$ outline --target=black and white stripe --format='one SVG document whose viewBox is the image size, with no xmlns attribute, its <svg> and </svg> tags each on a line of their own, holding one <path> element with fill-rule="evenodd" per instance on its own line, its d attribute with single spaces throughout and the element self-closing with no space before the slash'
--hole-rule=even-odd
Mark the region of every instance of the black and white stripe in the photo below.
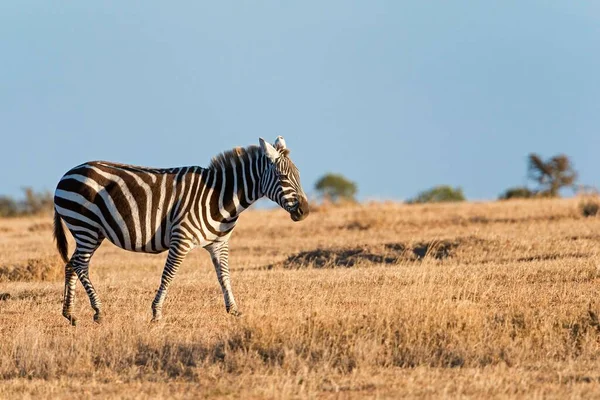
<svg viewBox="0 0 600 400">
<path fill-rule="evenodd" d="M 165 169 L 150 168 L 100 161 L 87 162 L 72 169 L 60 179 L 55 192 L 55 235 L 59 251 L 66 263 L 63 315 L 74 324 L 76 320 L 72 314 L 76 276 L 81 281 L 89 297 L 97 323 L 102 319 L 101 303 L 89 277 L 89 261 L 105 238 L 123 249 L 138 252 L 157 253 L 169 250 L 158 291 L 152 305 L 154 321 L 160 319 L 162 307 L 168 288 L 186 254 L 196 246 L 205 247 L 210 253 L 223 293 L 227 312 L 236 315 L 240 314 L 232 292 L 228 264 L 228 240 L 240 214 L 259 198 L 267 196 L 287 211 L 295 222 L 308 216 L 308 203 L 301 186 L 298 171 L 291 160 L 283 138 L 279 136 L 274 146 L 260 139 L 260 145 L 234 149 L 215 157 L 207 169 L 195 166 Z M 71 257 L 67 258 L 67 244 L 61 220 L 68 228 L 76 241 L 76 249 Z"/>
</svg>

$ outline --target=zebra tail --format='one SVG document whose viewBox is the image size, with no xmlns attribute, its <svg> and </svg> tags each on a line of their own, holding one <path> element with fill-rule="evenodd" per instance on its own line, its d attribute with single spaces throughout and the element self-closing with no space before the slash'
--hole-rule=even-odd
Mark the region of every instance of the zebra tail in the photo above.
<svg viewBox="0 0 600 400">
<path fill-rule="evenodd" d="M 66 263 L 69 261 L 68 256 L 68 244 L 61 218 L 58 214 L 56 210 L 54 210 L 54 237 L 56 241 L 57 248 L 63 261 Z"/>
</svg>

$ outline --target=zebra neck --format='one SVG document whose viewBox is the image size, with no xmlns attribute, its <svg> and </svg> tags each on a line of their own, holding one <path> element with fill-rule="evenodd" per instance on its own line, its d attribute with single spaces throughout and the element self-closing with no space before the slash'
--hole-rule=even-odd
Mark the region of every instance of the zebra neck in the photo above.
<svg viewBox="0 0 600 400">
<path fill-rule="evenodd" d="M 261 152 L 241 151 L 240 152 L 223 156 L 207 170 L 206 184 L 213 194 L 208 196 L 203 206 L 208 208 L 213 219 L 228 222 L 236 220 L 239 214 L 263 196 L 261 185 L 263 174 L 267 167 L 267 158 Z"/>
</svg>

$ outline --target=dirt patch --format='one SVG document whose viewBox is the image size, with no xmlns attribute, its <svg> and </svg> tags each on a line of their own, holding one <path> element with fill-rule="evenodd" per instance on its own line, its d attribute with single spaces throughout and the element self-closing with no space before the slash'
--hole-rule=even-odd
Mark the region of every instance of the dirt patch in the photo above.
<svg viewBox="0 0 600 400">
<path fill-rule="evenodd" d="M 44 258 L 33 258 L 22 264 L 0 266 L 0 281 L 51 281 L 58 280 L 64 277 L 64 263 L 57 257 L 48 257 Z"/>
<path fill-rule="evenodd" d="M 460 241 L 435 241 L 433 242 L 420 242 L 410 245 L 402 243 L 388 243 L 379 247 L 366 247 L 318 249 L 300 252 L 292 255 L 282 262 L 269 265 L 265 268 L 282 267 L 288 269 L 295 269 L 311 267 L 318 268 L 351 267 L 365 263 L 386 264 L 396 264 L 403 261 L 419 261 L 427 257 L 431 257 L 440 260 L 451 257 L 454 251 L 459 245 Z"/>
</svg>

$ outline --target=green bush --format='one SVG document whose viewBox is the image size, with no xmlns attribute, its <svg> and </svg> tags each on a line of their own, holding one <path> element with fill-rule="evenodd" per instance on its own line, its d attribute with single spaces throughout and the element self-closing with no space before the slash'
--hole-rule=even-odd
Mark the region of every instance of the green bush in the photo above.
<svg viewBox="0 0 600 400">
<path fill-rule="evenodd" d="M 458 187 L 456 188 L 446 185 L 439 185 L 427 190 L 421 192 L 414 198 L 407 201 L 409 203 L 428 203 L 451 202 L 460 202 L 466 200 L 464 195 L 462 189 Z"/>
<path fill-rule="evenodd" d="M 499 196 L 499 199 L 503 200 L 514 199 L 531 198 L 536 196 L 536 193 L 526 187 L 514 187 L 507 189 L 504 193 Z"/>
<path fill-rule="evenodd" d="M 350 181 L 340 174 L 328 173 L 318 180 L 315 185 L 315 189 L 321 198 L 329 200 L 333 202 L 346 201 L 356 201 L 355 197 L 358 190 L 356 183 Z"/>
</svg>

